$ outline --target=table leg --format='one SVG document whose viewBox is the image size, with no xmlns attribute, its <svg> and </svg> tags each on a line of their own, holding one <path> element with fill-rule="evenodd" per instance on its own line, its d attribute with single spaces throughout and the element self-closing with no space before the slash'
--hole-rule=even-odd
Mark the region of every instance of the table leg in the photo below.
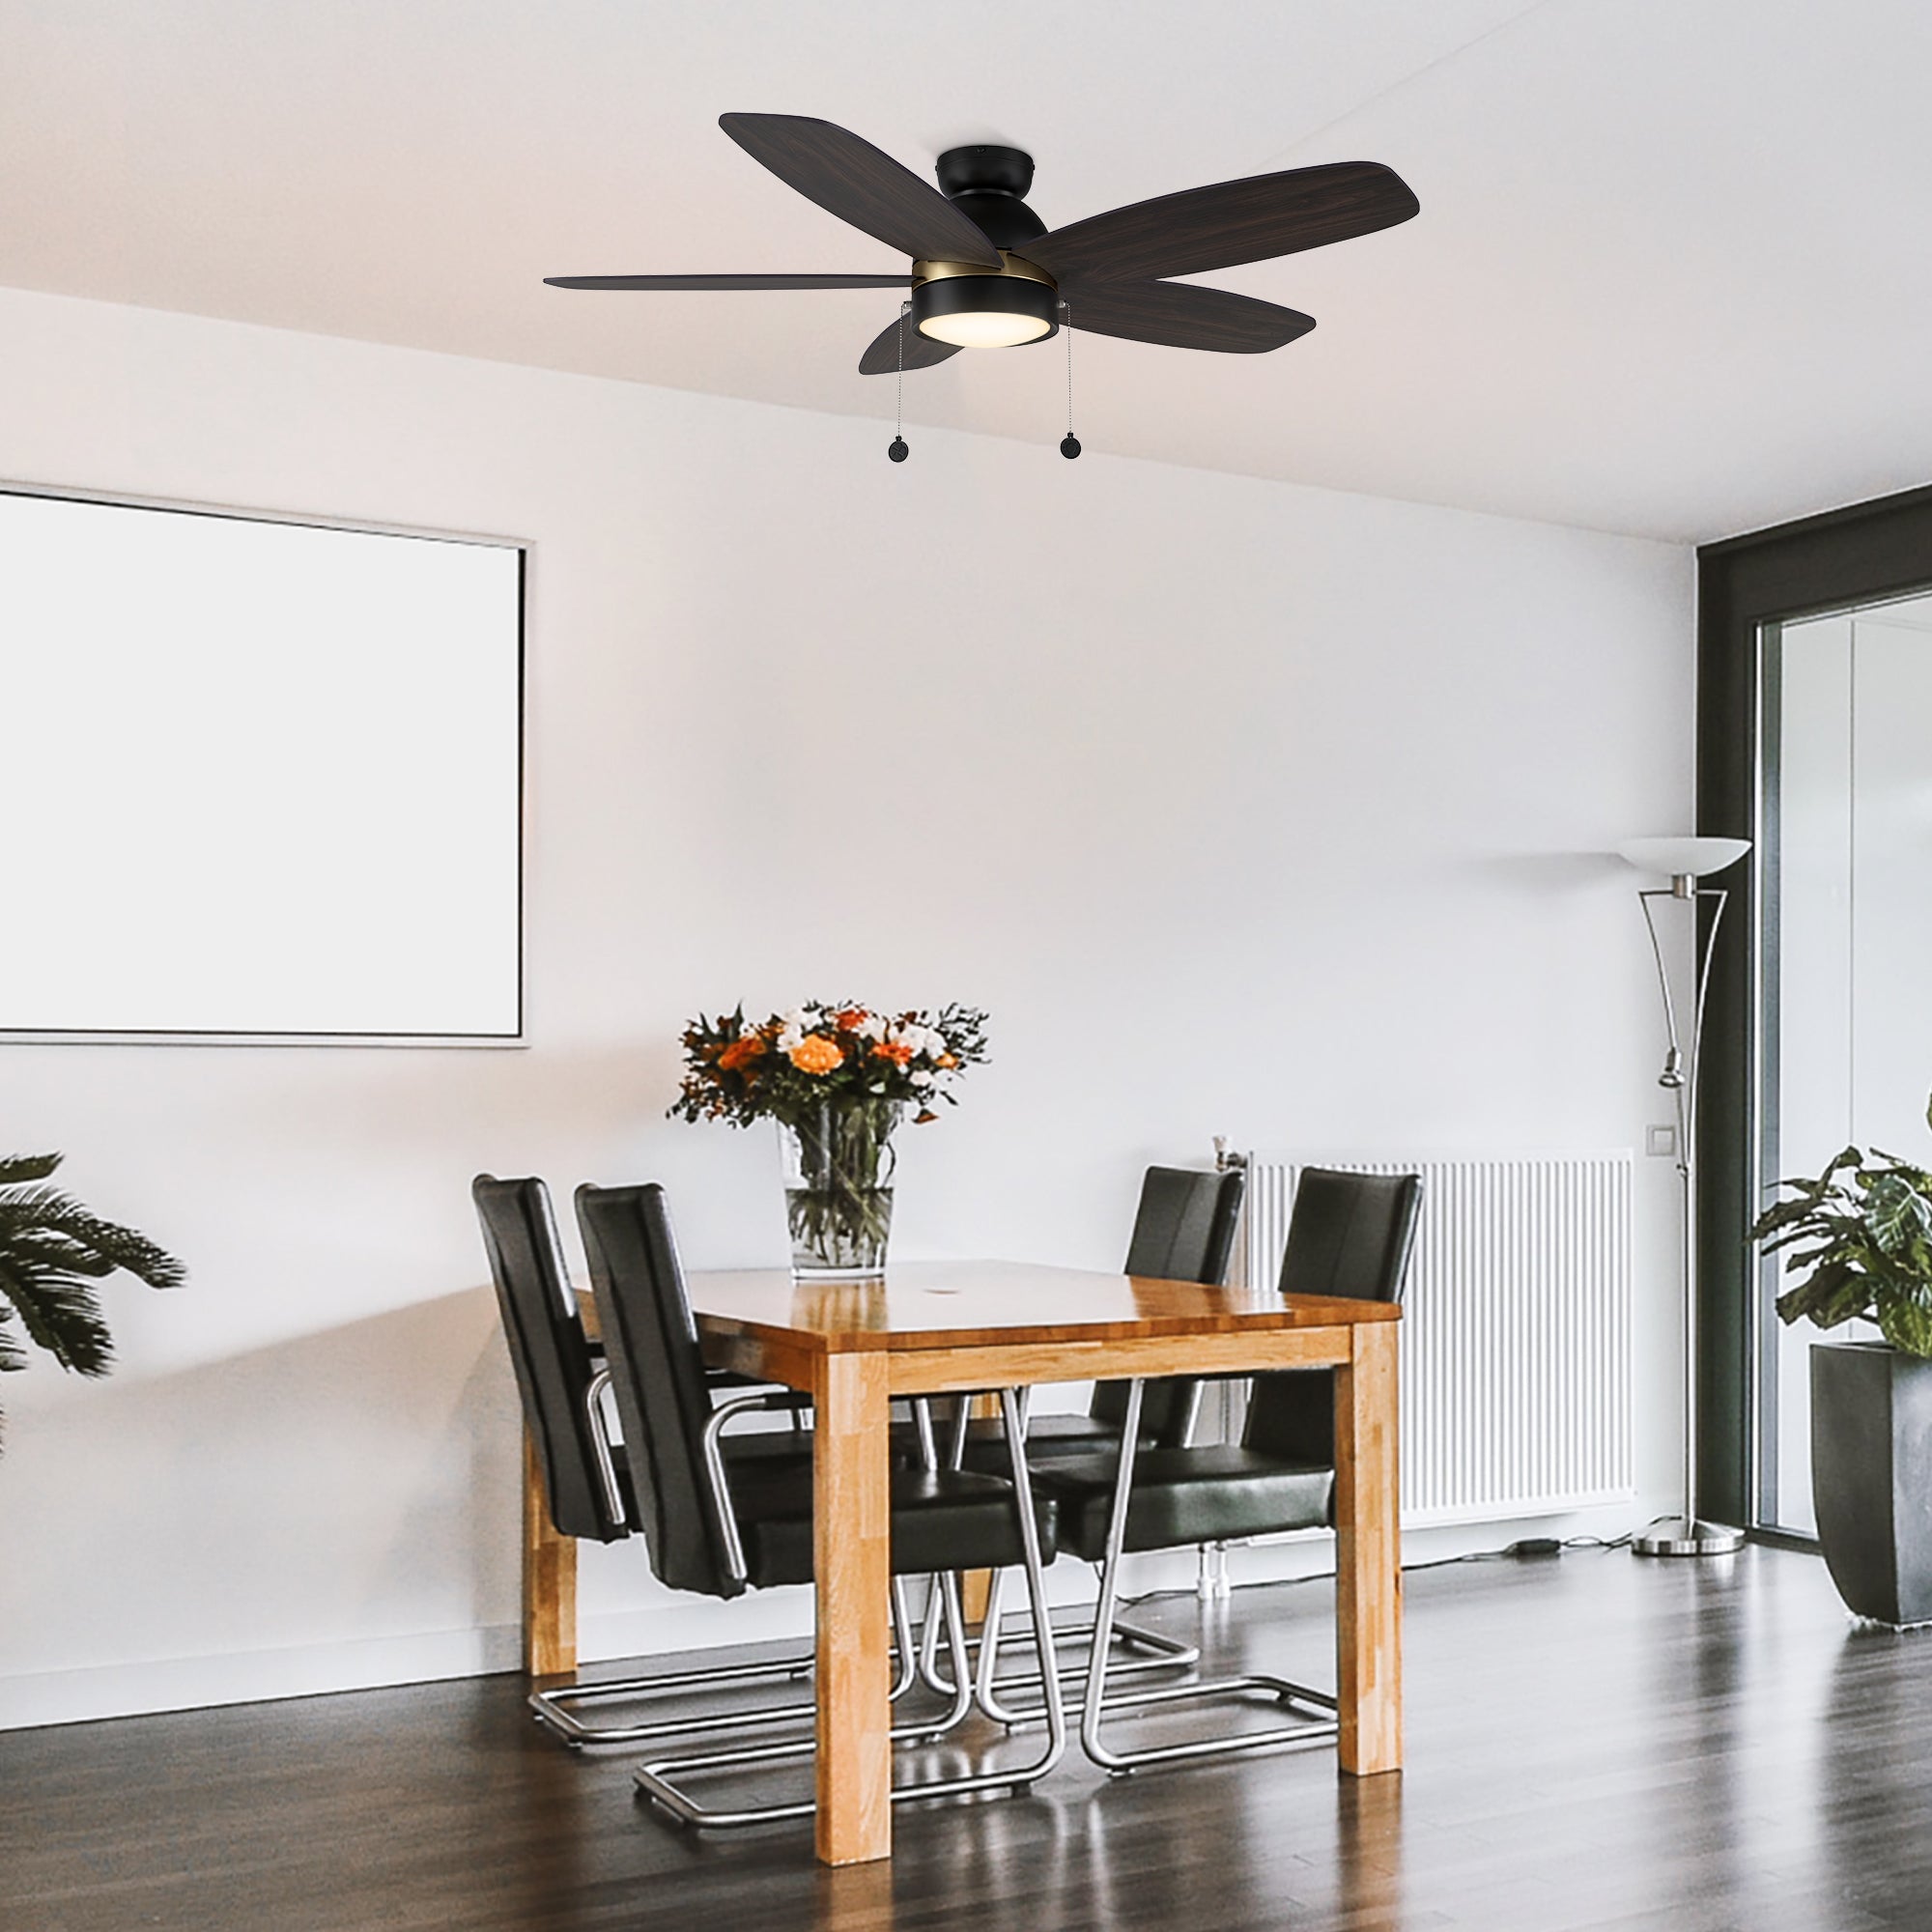
<svg viewBox="0 0 1932 1932">
<path fill-rule="evenodd" d="M 993 1574 L 984 1570 L 961 1574 L 961 1593 L 964 1619 L 969 1625 L 978 1626 L 983 1623 L 988 1606 Z M 975 1418 L 996 1419 L 1000 1414 L 1000 1401 L 998 1395 L 982 1395 L 972 1399 L 970 1413 Z"/>
<path fill-rule="evenodd" d="M 1352 1360 L 1335 1374 L 1337 1578 L 1337 1634 L 1341 1769 L 1358 1776 L 1400 1770 L 1402 1759 L 1401 1663 L 1401 1593 L 1399 1505 L 1397 1324 L 1378 1321 L 1356 1324 L 1352 1330 Z"/>
<path fill-rule="evenodd" d="M 577 1545 L 575 1539 L 559 1535 L 551 1520 L 535 1445 L 526 1432 L 523 1466 L 523 1605 L 525 1668 L 531 1677 L 574 1674 L 577 1663 Z"/>
<path fill-rule="evenodd" d="M 891 1857 L 891 1684 L 887 1607 L 890 1586 L 889 1394 L 887 1358 L 881 1350 L 826 1353 L 819 1369 L 813 1441 L 817 1698 L 816 1836 L 818 1858 L 828 1864 L 849 1864 Z"/>
</svg>

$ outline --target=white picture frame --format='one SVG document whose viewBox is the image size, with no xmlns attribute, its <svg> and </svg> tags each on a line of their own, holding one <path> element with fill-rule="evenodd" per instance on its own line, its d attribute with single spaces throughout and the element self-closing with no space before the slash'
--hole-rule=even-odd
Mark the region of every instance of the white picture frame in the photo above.
<svg viewBox="0 0 1932 1932">
<path fill-rule="evenodd" d="M 9 879 L 0 952 L 0 1042 L 520 1045 L 524 1043 L 524 700 L 526 546 L 516 541 L 3 483 L 0 487 L 0 808 Z"/>
</svg>

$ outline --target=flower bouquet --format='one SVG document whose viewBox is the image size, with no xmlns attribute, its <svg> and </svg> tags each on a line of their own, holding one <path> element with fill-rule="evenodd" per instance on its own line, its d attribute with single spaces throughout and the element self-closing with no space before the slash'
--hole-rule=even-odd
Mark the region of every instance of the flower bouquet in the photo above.
<svg viewBox="0 0 1932 1932">
<path fill-rule="evenodd" d="M 694 1122 L 710 1118 L 742 1126 L 766 1117 L 779 1122 L 786 1162 L 786 1203 L 795 1274 L 872 1274 L 882 1268 L 890 1228 L 895 1158 L 890 1139 L 907 1105 L 917 1105 L 916 1125 L 935 1120 L 935 1103 L 957 1104 L 952 1088 L 965 1066 L 985 1061 L 984 1012 L 961 1006 L 886 1015 L 852 1002 L 802 1006 L 759 1023 L 747 1021 L 742 1008 L 714 1021 L 701 1014 L 684 1032 L 685 1073 L 670 1115 Z"/>
</svg>

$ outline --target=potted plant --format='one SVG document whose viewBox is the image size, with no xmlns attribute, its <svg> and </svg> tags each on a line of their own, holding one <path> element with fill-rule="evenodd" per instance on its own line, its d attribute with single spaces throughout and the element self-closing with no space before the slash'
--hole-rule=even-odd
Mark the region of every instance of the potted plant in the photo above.
<svg viewBox="0 0 1932 1932">
<path fill-rule="evenodd" d="M 890 1228 L 895 1159 L 891 1140 L 905 1106 L 917 1105 L 916 1125 L 935 1120 L 934 1102 L 957 1103 L 951 1087 L 966 1066 L 985 1060 L 984 1012 L 961 1006 L 887 1014 L 852 1002 L 819 1002 L 751 1023 L 741 1009 L 713 1022 L 701 1014 L 684 1031 L 685 1075 L 670 1113 L 690 1121 L 720 1118 L 741 1127 L 765 1117 L 779 1122 L 785 1164 L 785 1196 L 795 1275 L 866 1276 L 883 1267 Z"/>
<path fill-rule="evenodd" d="M 97 1217 L 71 1197 L 44 1184 L 61 1163 L 61 1153 L 42 1155 L 0 1157 L 0 1372 L 23 1371 L 30 1360 L 22 1340 L 46 1350 L 65 1369 L 92 1378 L 106 1375 L 112 1363 L 112 1341 L 92 1284 L 124 1270 L 156 1288 L 177 1287 L 185 1276 L 181 1264 L 136 1231 Z"/>
<path fill-rule="evenodd" d="M 1827 1331 L 1860 1319 L 1875 1321 L 1883 1339 L 1813 1344 L 1810 1356 L 1812 1486 L 1820 1543 L 1833 1579 L 1851 1611 L 1892 1627 L 1932 1622 L 1932 1174 L 1886 1153 L 1850 1147 L 1814 1179 L 1780 1183 L 1794 1194 L 1764 1212 L 1751 1231 L 1767 1253 L 1791 1250 L 1785 1268 L 1804 1277 L 1776 1302 L 1783 1322 L 1806 1319 Z"/>
</svg>

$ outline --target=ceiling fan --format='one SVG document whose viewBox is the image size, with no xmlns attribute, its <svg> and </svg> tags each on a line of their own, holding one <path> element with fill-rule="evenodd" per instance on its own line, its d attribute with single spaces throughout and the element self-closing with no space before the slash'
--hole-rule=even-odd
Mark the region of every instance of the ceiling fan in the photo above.
<svg viewBox="0 0 1932 1932">
<path fill-rule="evenodd" d="M 910 270 L 876 274 L 694 274 L 548 277 L 549 285 L 576 289 L 648 291 L 908 289 L 910 300 L 861 355 L 860 372 L 870 376 L 933 366 L 963 349 L 1009 347 L 1048 338 L 1065 322 L 1083 330 L 1169 346 L 1234 353 L 1271 352 L 1315 327 L 1312 316 L 1244 296 L 1168 280 L 1321 246 L 1394 225 L 1419 213 L 1417 198 L 1392 169 L 1370 161 L 1324 164 L 1203 186 L 1130 205 L 1051 231 L 1026 204 L 1035 161 L 1019 149 L 986 145 L 954 148 L 938 156 L 937 190 L 861 137 L 821 119 L 727 112 L 719 125 L 748 153 L 797 191 L 911 260 Z"/>
</svg>

